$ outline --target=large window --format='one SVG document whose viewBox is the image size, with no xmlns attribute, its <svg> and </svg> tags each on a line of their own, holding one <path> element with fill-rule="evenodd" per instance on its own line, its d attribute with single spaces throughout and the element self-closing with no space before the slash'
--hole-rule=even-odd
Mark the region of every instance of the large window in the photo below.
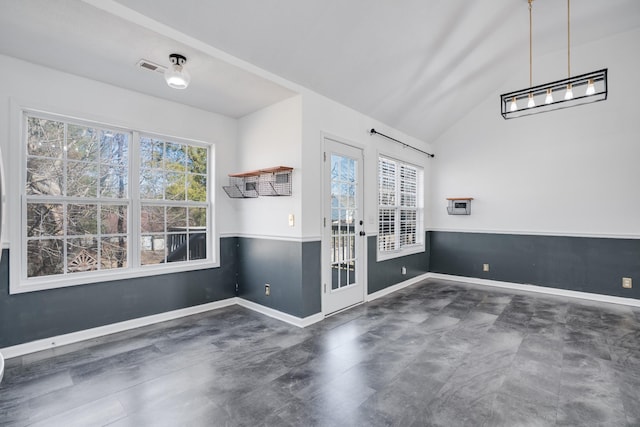
<svg viewBox="0 0 640 427">
<path fill-rule="evenodd" d="M 210 189 L 210 146 L 202 143 L 142 134 L 134 130 L 121 129 L 37 113 L 25 113 L 23 139 L 26 171 L 22 187 L 22 231 L 20 265 L 20 283 L 39 285 L 38 289 L 111 279 L 158 271 L 197 268 L 207 262 L 212 264 Z"/>
<path fill-rule="evenodd" d="M 423 178 L 423 170 L 415 166 L 385 157 L 379 157 L 378 162 L 378 259 L 399 256 L 424 250 L 422 217 L 423 213 L 423 200 L 422 196 Z"/>
</svg>

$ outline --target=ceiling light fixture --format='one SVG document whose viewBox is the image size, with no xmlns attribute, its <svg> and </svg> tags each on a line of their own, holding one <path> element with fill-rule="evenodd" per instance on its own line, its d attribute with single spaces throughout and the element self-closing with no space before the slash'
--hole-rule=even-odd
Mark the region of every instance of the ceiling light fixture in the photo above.
<svg viewBox="0 0 640 427">
<path fill-rule="evenodd" d="M 608 95 L 607 74 L 607 69 L 600 70 L 576 76 L 571 77 L 570 36 L 570 0 L 567 0 L 567 64 L 568 78 L 536 86 L 532 86 L 532 4 L 534 0 L 527 0 L 529 9 L 529 22 L 530 26 L 529 39 L 530 84 L 528 88 L 507 93 L 501 95 L 501 114 L 506 119 L 514 118 L 596 102 L 606 100 Z M 561 92 L 564 91 L 564 95 L 554 99 L 553 92 Z"/>
<path fill-rule="evenodd" d="M 165 79 L 169 87 L 176 89 L 186 89 L 190 82 L 190 75 L 185 66 L 187 60 L 185 56 L 176 53 L 169 55 L 170 63 L 171 63 L 164 73 Z"/>
</svg>

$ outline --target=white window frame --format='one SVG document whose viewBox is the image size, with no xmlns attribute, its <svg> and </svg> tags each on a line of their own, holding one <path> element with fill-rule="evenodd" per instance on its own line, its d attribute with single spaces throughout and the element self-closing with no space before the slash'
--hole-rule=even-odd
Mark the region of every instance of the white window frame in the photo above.
<svg viewBox="0 0 640 427">
<path fill-rule="evenodd" d="M 414 254 L 420 253 L 425 251 L 424 208 L 424 168 L 415 164 L 379 152 L 376 161 L 377 214 L 376 229 L 377 234 L 376 243 L 377 261 L 382 261 Z M 400 206 L 401 196 L 400 170 L 402 165 L 415 169 L 417 174 L 416 181 L 417 186 L 416 193 L 416 243 L 408 245 L 401 245 L 400 239 L 401 223 L 401 210 L 408 208 Z M 380 162 L 382 159 L 395 163 L 396 167 L 395 172 L 395 205 L 380 205 L 380 199 L 381 192 L 380 183 Z M 390 209 L 395 211 L 394 221 L 395 249 L 391 250 L 381 250 L 379 241 L 380 237 L 380 213 L 382 209 Z"/>
<path fill-rule="evenodd" d="M 179 272 L 192 271 L 219 267 L 219 235 L 215 225 L 215 144 L 203 141 L 171 136 L 160 133 L 137 130 L 131 126 L 121 126 L 94 119 L 84 114 L 82 119 L 73 114 L 53 113 L 40 109 L 22 106 L 12 102 L 12 115 L 10 135 L 9 174 L 14 184 L 8 193 L 9 224 L 20 224 L 9 228 L 10 266 L 10 294 L 14 294 L 42 290 L 150 276 Z M 129 194 L 124 204 L 128 204 L 127 255 L 127 267 L 114 269 L 27 278 L 26 239 L 26 177 L 27 173 L 26 122 L 29 115 L 80 125 L 112 129 L 130 134 L 128 190 Z M 140 246 L 141 226 L 139 217 L 141 205 L 138 186 L 140 169 L 139 142 L 142 135 L 173 142 L 208 148 L 207 165 L 207 219 L 206 259 L 148 265 L 140 265 Z M 87 199 L 91 203 L 96 199 Z M 185 200 L 185 205 L 191 203 Z"/>
</svg>

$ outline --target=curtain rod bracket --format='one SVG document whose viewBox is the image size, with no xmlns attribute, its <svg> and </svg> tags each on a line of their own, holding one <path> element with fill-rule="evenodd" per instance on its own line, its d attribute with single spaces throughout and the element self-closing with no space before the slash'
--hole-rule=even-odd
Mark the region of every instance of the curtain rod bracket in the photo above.
<svg viewBox="0 0 640 427">
<path fill-rule="evenodd" d="M 376 134 L 386 138 L 400 144 L 406 148 L 410 148 L 417 151 L 427 155 L 429 157 L 433 158 L 436 156 L 435 155 L 422 150 L 405 143 L 394 138 L 379 132 L 372 128 L 369 133 L 372 135 Z"/>
</svg>

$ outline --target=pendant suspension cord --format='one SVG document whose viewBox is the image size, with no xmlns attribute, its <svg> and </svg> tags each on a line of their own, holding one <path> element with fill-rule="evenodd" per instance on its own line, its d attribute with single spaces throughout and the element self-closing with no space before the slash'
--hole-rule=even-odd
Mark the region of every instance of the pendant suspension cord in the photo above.
<svg viewBox="0 0 640 427">
<path fill-rule="evenodd" d="M 529 56 L 530 68 L 530 87 L 532 87 L 532 4 L 533 0 L 528 0 L 529 8 L 529 21 L 530 25 L 529 42 L 530 58 Z"/>
<path fill-rule="evenodd" d="M 377 132 L 373 127 L 370 131 L 370 135 L 372 135 L 376 134 L 386 138 L 402 145 L 406 148 L 410 148 L 417 151 L 427 155 L 427 156 L 432 158 L 436 156 L 435 155 L 427 152 L 400 141 L 394 138 L 379 132 Z"/>
<path fill-rule="evenodd" d="M 568 50 L 568 78 L 572 77 L 571 76 L 570 55 L 571 50 L 570 49 L 570 0 L 567 0 L 567 26 L 568 32 L 567 30 Z"/>
</svg>

